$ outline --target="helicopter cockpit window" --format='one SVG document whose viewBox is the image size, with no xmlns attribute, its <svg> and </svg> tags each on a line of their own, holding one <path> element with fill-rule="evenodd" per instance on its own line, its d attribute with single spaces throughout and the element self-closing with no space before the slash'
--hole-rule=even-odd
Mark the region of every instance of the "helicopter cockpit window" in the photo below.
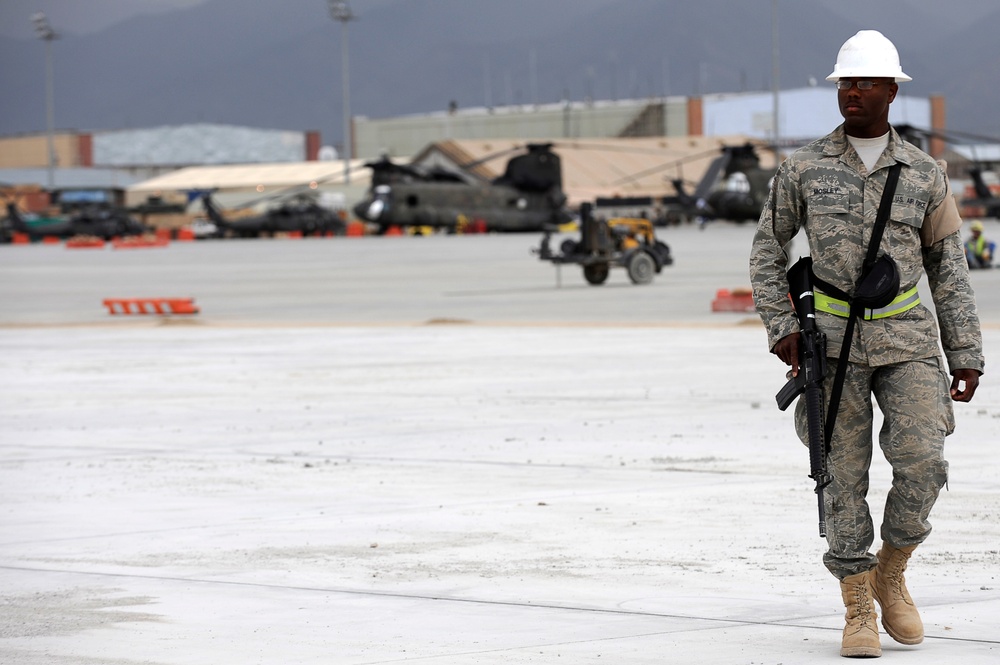
<svg viewBox="0 0 1000 665">
<path fill-rule="evenodd" d="M 727 178 L 725 185 L 725 190 L 730 192 L 749 193 L 751 189 L 749 181 L 745 173 L 741 172 L 734 172 Z"/>
<path fill-rule="evenodd" d="M 367 218 L 374 220 L 378 219 L 386 208 L 386 203 L 384 199 L 380 198 L 376 198 L 369 204 L 367 212 Z"/>
<path fill-rule="evenodd" d="M 388 185 L 379 185 L 374 188 L 374 195 L 368 206 L 366 215 L 368 220 L 377 220 L 389 207 L 391 196 L 391 187 Z"/>
</svg>

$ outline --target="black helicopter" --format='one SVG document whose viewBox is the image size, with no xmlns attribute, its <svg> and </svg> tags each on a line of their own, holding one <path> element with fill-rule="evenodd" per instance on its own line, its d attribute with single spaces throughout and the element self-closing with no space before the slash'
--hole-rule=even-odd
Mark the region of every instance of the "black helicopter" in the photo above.
<svg viewBox="0 0 1000 665">
<path fill-rule="evenodd" d="M 973 183 L 973 187 L 976 194 L 974 198 L 963 199 L 962 204 L 965 206 L 976 206 L 982 208 L 984 217 L 996 218 L 1000 218 L 1000 198 L 992 192 L 983 177 L 983 169 L 979 166 L 974 166 L 969 169 L 969 175 Z"/>
<path fill-rule="evenodd" d="M 696 160 L 700 161 L 711 155 L 716 155 L 709 163 L 700 180 L 695 184 L 693 193 L 688 190 L 689 183 L 680 177 L 669 179 L 677 194 L 657 197 L 644 196 L 598 197 L 595 203 L 598 209 L 631 210 L 634 217 L 636 211 L 641 211 L 638 216 L 643 217 L 651 210 L 654 214 L 653 222 L 657 226 L 667 226 L 696 220 L 700 225 L 712 220 L 728 220 L 738 222 L 757 221 L 768 197 L 770 184 L 777 168 L 762 168 L 756 148 L 752 143 L 741 145 L 723 146 L 708 153 L 693 154 L 643 172 L 642 175 L 672 169 L 682 169 L 685 163 Z"/>
<path fill-rule="evenodd" d="M 211 190 L 200 194 L 202 205 L 207 215 L 216 228 L 215 237 L 231 237 L 250 238 L 271 236 L 280 232 L 300 232 L 305 236 L 344 235 L 346 231 L 346 223 L 336 212 L 319 204 L 313 197 L 303 194 L 295 195 L 263 213 L 247 217 L 229 218 L 223 213 L 213 198 Z"/>
<path fill-rule="evenodd" d="M 383 231 L 394 226 L 428 227 L 458 230 L 464 222 L 479 223 L 485 231 L 536 231 L 571 220 L 562 188 L 562 174 L 560 157 L 552 151 L 552 144 L 527 144 L 527 152 L 509 159 L 503 175 L 490 181 L 483 181 L 439 168 L 428 170 L 397 164 L 386 158 L 365 165 L 372 170 L 372 185 L 364 198 L 353 210 L 358 218 L 377 225 Z"/>
<path fill-rule="evenodd" d="M 4 235 L 20 233 L 28 236 L 31 241 L 36 241 L 46 237 L 54 237 L 63 239 L 81 236 L 89 236 L 98 237 L 106 241 L 118 238 L 141 235 L 153 232 L 152 228 L 136 220 L 125 211 L 119 208 L 104 204 L 88 205 L 78 209 L 68 217 L 48 220 L 30 221 L 23 216 L 14 201 L 7 201 L 7 222 L 9 226 Z"/>
<path fill-rule="evenodd" d="M 997 144 L 999 141 L 995 138 L 953 131 L 929 130 L 918 128 L 908 124 L 903 124 L 895 127 L 901 137 L 926 151 L 931 139 L 938 139 L 953 145 Z M 975 196 L 961 199 L 959 203 L 963 206 L 981 208 L 983 217 L 1000 218 L 1000 198 L 990 190 L 983 177 L 983 166 L 977 162 L 968 168 L 968 174 L 971 179 Z"/>
<path fill-rule="evenodd" d="M 777 169 L 762 167 L 755 147 L 749 143 L 738 146 L 723 146 L 722 153 L 710 165 L 693 193 L 688 193 L 682 179 L 671 180 L 677 192 L 676 203 L 680 213 L 701 223 L 711 220 L 722 219 L 736 222 L 757 221 L 768 197 L 771 181 Z"/>
</svg>

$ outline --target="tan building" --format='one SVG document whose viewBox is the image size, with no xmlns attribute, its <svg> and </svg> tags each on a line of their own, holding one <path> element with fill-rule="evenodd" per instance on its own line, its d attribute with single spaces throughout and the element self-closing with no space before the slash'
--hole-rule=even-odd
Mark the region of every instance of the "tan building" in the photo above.
<svg viewBox="0 0 1000 665">
<path fill-rule="evenodd" d="M 47 154 L 48 134 L 27 134 L 0 138 L 0 169 L 48 168 L 49 163 Z M 73 132 L 60 132 L 53 135 L 54 168 L 94 167 L 92 149 L 92 135 Z"/>
</svg>

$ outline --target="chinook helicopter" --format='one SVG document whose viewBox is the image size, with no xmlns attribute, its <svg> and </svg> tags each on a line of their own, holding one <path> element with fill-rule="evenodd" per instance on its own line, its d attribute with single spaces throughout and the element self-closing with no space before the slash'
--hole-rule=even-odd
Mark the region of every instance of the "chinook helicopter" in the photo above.
<svg viewBox="0 0 1000 665">
<path fill-rule="evenodd" d="M 488 182 L 440 168 L 428 170 L 393 163 L 387 157 L 365 165 L 372 170 L 372 185 L 363 200 L 355 206 L 354 211 L 358 218 L 377 225 L 383 232 L 393 226 L 431 227 L 457 231 L 465 221 L 482 225 L 480 230 L 509 232 L 536 231 L 571 220 L 562 188 L 561 158 L 552 151 L 552 144 L 527 144 L 527 152 L 509 159 L 503 175 Z"/>
</svg>

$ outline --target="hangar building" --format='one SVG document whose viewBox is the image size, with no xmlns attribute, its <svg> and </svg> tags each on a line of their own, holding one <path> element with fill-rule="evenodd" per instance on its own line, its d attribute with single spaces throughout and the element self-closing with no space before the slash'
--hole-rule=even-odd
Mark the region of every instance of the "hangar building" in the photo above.
<svg viewBox="0 0 1000 665">
<path fill-rule="evenodd" d="M 356 157 L 368 159 L 380 157 L 410 157 L 436 141 L 450 140 L 516 138 L 524 140 L 553 139 L 708 136 L 740 135 L 769 144 L 774 144 L 774 96 L 768 92 L 708 94 L 702 97 L 670 97 L 662 99 L 578 102 L 532 106 L 526 105 L 492 108 L 449 109 L 445 111 L 383 119 L 353 118 L 353 133 Z M 837 92 L 833 86 L 826 85 L 781 91 L 778 100 L 778 144 L 788 147 L 798 146 L 824 135 L 842 122 L 837 103 Z M 944 129 L 944 100 L 939 97 L 929 98 L 910 97 L 900 94 L 891 106 L 890 122 L 925 128 Z"/>
</svg>

